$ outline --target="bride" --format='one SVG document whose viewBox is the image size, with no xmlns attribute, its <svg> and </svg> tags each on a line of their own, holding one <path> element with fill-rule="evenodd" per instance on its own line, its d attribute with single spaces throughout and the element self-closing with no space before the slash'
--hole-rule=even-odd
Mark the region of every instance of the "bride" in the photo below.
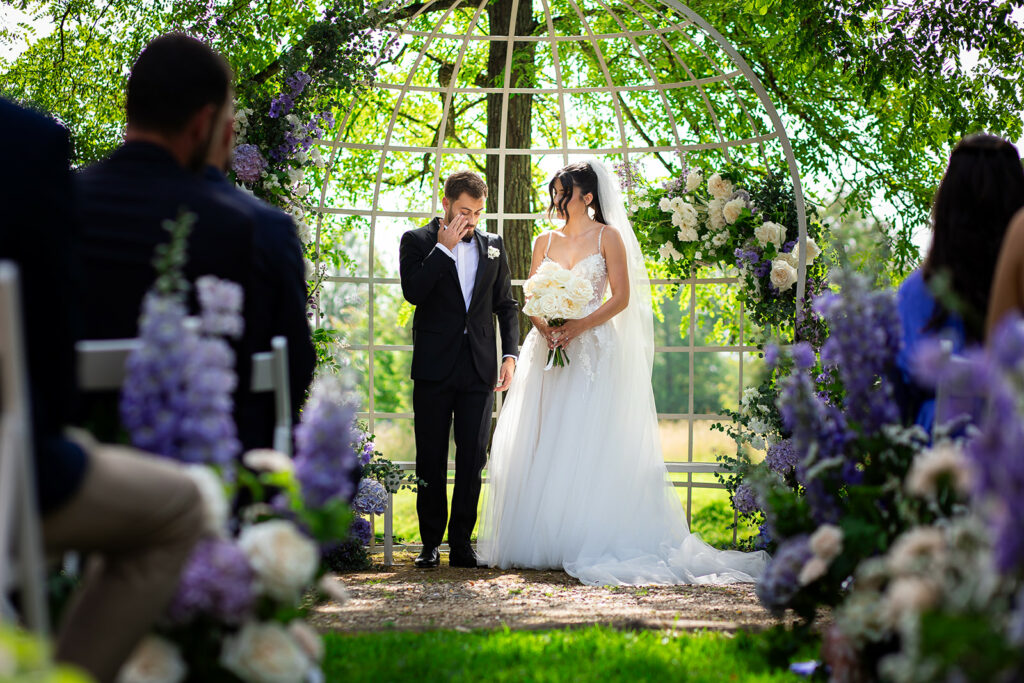
<svg viewBox="0 0 1024 683">
<path fill-rule="evenodd" d="M 689 532 L 680 501 L 669 483 L 662 455 L 651 378 L 654 347 L 650 284 L 639 245 L 628 221 L 616 182 L 603 163 L 593 160 L 563 167 L 550 182 L 551 213 L 565 220 L 565 227 L 542 234 L 534 245 L 531 275 L 547 260 L 590 280 L 595 293 L 584 317 L 553 329 L 537 318 L 522 347 L 516 372 L 496 426 L 489 467 L 490 484 L 479 533 L 478 550 L 482 561 L 493 567 L 560 568 L 586 584 L 614 585 L 755 582 L 768 562 L 767 554 L 717 550 Z M 571 364 L 545 371 L 548 349 L 563 346 Z"/>
</svg>

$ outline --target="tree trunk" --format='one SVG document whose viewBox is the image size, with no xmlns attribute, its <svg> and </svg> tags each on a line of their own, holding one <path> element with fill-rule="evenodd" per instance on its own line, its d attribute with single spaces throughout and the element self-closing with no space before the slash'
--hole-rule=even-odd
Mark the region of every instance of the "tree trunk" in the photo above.
<svg viewBox="0 0 1024 683">
<path fill-rule="evenodd" d="M 531 203 L 532 191 L 531 157 L 527 153 L 505 156 L 504 199 L 503 213 L 529 213 L 533 211 Z M 513 279 L 524 279 L 528 276 L 532 257 L 533 220 L 504 220 L 504 242 Z M 532 145 L 532 93 L 510 94 L 505 144 L 506 149 L 530 149 Z M 535 86 L 534 59 L 537 42 L 519 42 L 514 44 L 510 77 L 512 87 L 531 87 Z M 502 148 L 501 134 L 503 94 L 487 95 L 487 148 Z M 490 87 L 503 87 L 508 43 L 503 40 L 490 42 L 487 78 Z M 488 6 L 490 35 L 508 38 L 513 0 L 496 0 Z M 500 156 L 488 155 L 486 161 L 486 177 L 488 185 L 487 213 L 498 213 L 500 171 Z M 533 29 L 532 0 L 520 0 L 516 15 L 516 35 L 529 35 Z M 529 319 L 520 313 L 520 332 L 523 339 L 531 327 Z M 521 307 L 523 303 L 522 288 L 515 289 Z"/>
</svg>

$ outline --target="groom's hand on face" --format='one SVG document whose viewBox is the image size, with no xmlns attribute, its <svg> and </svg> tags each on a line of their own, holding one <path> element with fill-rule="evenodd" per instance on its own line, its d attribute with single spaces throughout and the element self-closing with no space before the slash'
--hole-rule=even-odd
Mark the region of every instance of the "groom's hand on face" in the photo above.
<svg viewBox="0 0 1024 683">
<path fill-rule="evenodd" d="M 459 242 L 472 228 L 470 227 L 466 216 L 459 214 L 449 223 L 442 221 L 440 230 L 438 232 L 438 242 L 450 250 L 454 250 L 455 247 Z"/>
<path fill-rule="evenodd" d="M 500 371 L 499 383 L 495 390 L 497 392 L 502 392 L 507 390 L 512 380 L 515 369 L 515 359 L 511 357 L 505 359 L 502 363 Z"/>
</svg>

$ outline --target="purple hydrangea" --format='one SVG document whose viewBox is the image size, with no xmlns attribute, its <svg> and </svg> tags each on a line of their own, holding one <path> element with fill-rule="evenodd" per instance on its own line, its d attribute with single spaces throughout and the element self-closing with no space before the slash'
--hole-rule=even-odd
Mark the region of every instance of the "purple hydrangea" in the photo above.
<svg viewBox="0 0 1024 683">
<path fill-rule="evenodd" d="M 317 508 L 335 499 L 349 501 L 354 493 L 353 472 L 358 466 L 358 459 L 352 445 L 359 437 L 355 427 L 355 411 L 336 380 L 324 379 L 316 387 L 303 413 L 303 421 L 295 429 L 296 449 L 295 472 L 307 504 Z"/>
<path fill-rule="evenodd" d="M 355 541 L 364 546 L 369 546 L 372 535 L 372 527 L 370 521 L 360 516 L 355 516 L 351 524 L 349 532 L 349 539 Z"/>
<path fill-rule="evenodd" d="M 358 491 L 352 505 L 357 512 L 364 514 L 373 514 L 380 515 L 386 512 L 388 501 L 388 493 L 384 486 L 376 480 L 371 478 L 364 478 L 359 482 Z"/>
<path fill-rule="evenodd" d="M 233 543 L 220 539 L 204 539 L 197 544 L 181 575 L 176 593 L 169 606 L 168 615 L 172 622 L 185 625 L 198 616 L 208 616 L 227 624 L 239 624 L 248 616 L 255 602 L 254 583 L 255 575 L 244 553 Z"/>
<path fill-rule="evenodd" d="M 768 449 L 765 458 L 765 462 L 770 470 L 784 476 L 794 472 L 800 461 L 800 459 L 790 439 L 786 439 L 771 445 Z"/>
<path fill-rule="evenodd" d="M 233 150 L 232 167 L 238 180 L 244 183 L 253 183 L 257 181 L 267 166 L 267 162 L 262 156 L 257 146 L 253 144 L 243 144 L 238 146 Z"/>
<path fill-rule="evenodd" d="M 789 539 L 781 544 L 756 586 L 756 593 L 763 606 L 775 615 L 780 617 L 800 590 L 799 575 L 804 565 L 813 555 L 807 535 L 800 535 Z"/>
<path fill-rule="evenodd" d="M 762 508 L 757 495 L 753 488 L 747 484 L 742 484 L 737 487 L 733 494 L 733 505 L 736 511 L 743 515 L 752 514 L 758 511 Z"/>
<path fill-rule="evenodd" d="M 758 534 L 753 541 L 753 546 L 755 550 L 767 550 L 773 541 L 768 524 L 764 523 L 759 526 Z"/>
<path fill-rule="evenodd" d="M 734 256 L 736 260 L 736 266 L 741 269 L 753 267 L 760 263 L 761 259 L 760 253 L 755 248 L 736 248 L 734 251 Z"/>
</svg>

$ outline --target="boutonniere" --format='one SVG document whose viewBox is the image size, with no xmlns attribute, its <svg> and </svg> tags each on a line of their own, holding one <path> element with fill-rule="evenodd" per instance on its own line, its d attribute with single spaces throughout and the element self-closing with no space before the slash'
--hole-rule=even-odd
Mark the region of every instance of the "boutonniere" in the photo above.
<svg viewBox="0 0 1024 683">
<path fill-rule="evenodd" d="M 488 259 L 494 259 L 498 257 L 500 253 L 499 249 L 493 246 L 489 246 L 487 250 L 487 255 Z"/>
</svg>

